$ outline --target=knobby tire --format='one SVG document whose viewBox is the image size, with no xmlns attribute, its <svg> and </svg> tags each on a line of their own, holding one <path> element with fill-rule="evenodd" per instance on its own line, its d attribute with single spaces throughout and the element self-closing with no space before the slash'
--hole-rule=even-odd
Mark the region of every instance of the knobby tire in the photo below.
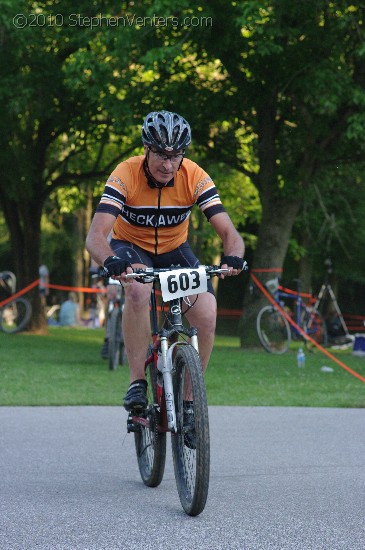
<svg viewBox="0 0 365 550">
<path fill-rule="evenodd" d="M 159 410 L 157 406 L 157 369 L 153 363 L 146 365 L 146 378 L 148 385 L 148 406 L 146 410 L 145 416 L 149 421 L 149 426 L 146 427 L 141 425 L 138 426 L 138 431 L 134 433 L 135 439 L 135 446 L 140 474 L 144 484 L 150 487 L 157 487 L 161 482 L 164 474 L 166 457 L 166 432 L 159 431 L 158 426 L 160 422 L 159 414 Z"/>
<path fill-rule="evenodd" d="M 291 340 L 291 331 L 289 323 L 282 313 L 272 306 L 266 306 L 259 311 L 256 322 L 257 333 L 260 341 L 265 350 L 270 353 L 279 354 L 285 353 L 289 348 Z"/>
<path fill-rule="evenodd" d="M 119 308 L 114 308 L 109 316 L 108 323 L 110 323 L 109 332 L 109 344 L 108 348 L 109 366 L 110 370 L 116 370 L 119 364 L 121 364 L 124 356 L 124 343 L 122 337 L 122 314 Z"/>
<path fill-rule="evenodd" d="M 203 373 L 199 355 L 191 345 L 183 345 L 178 348 L 174 361 L 174 376 L 173 380 L 175 405 L 177 420 L 177 433 L 171 435 L 171 441 L 176 483 L 180 501 L 185 512 L 191 516 L 196 516 L 204 510 L 208 494 L 210 467 L 210 446 L 208 408 Z M 183 418 L 183 404 L 184 398 L 193 402 L 195 425 L 195 450 L 186 445 Z"/>
<path fill-rule="evenodd" d="M 0 309 L 0 323 L 2 331 L 8 334 L 16 333 L 21 331 L 26 327 L 30 320 L 32 313 L 32 307 L 30 302 L 26 298 L 18 297 L 13 300 Z"/>
</svg>

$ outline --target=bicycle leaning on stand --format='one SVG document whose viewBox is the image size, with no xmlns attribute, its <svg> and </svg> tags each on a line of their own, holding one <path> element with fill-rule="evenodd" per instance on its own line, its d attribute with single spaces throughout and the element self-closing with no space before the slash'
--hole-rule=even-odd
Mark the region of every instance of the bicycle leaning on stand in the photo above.
<svg viewBox="0 0 365 550">
<path fill-rule="evenodd" d="M 207 280 L 213 276 L 228 271 L 217 266 L 200 266 L 196 268 L 173 267 L 165 269 L 144 268 L 125 276 L 147 283 L 153 283 L 150 302 L 151 312 L 152 342 L 148 351 L 145 365 L 146 379 L 148 383 L 148 406 L 142 414 L 129 413 L 127 424 L 128 433 L 134 433 L 136 453 L 140 474 L 145 486 L 156 487 L 161 483 L 164 473 L 166 453 L 166 433 L 171 431 L 171 442 L 175 476 L 180 501 L 185 512 L 192 517 L 202 513 L 206 503 L 209 483 L 210 453 L 208 409 L 203 372 L 198 350 L 197 328 L 183 326 L 182 300 L 190 307 L 189 296 L 196 295 L 207 290 Z M 158 280 L 160 284 L 163 302 L 169 305 L 160 330 L 158 325 L 155 285 Z"/>
<path fill-rule="evenodd" d="M 257 315 L 256 324 L 256 328 L 259 339 L 265 350 L 271 353 L 278 354 L 285 353 L 289 348 L 292 339 L 303 339 L 306 346 L 309 340 L 296 328 L 292 326 L 284 315 L 273 305 L 267 305 L 262 308 Z M 327 345 L 327 333 L 326 326 L 321 314 L 318 310 L 318 303 L 313 306 L 307 305 L 302 298 L 299 287 L 300 281 L 296 279 L 297 285 L 297 292 L 280 290 L 278 278 L 267 281 L 266 286 L 277 304 L 282 308 L 286 306 L 284 300 L 290 300 L 294 302 L 294 307 L 293 318 L 297 326 L 301 328 L 306 335 L 310 337 L 318 343 L 325 346 Z"/>
<path fill-rule="evenodd" d="M 0 284 L 1 294 L 0 301 L 3 305 L 0 308 L 0 329 L 7 334 L 12 334 L 25 329 L 31 318 L 32 312 L 31 302 L 22 296 L 18 296 L 12 297 L 16 289 L 16 278 L 13 272 L 8 271 L 0 272 Z"/>
</svg>

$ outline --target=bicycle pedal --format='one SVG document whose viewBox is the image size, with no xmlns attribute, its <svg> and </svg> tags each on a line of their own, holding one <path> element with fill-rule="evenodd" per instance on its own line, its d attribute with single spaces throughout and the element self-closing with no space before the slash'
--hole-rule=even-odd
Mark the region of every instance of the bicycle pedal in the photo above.
<svg viewBox="0 0 365 550">
<path fill-rule="evenodd" d="M 131 413 L 128 417 L 127 422 L 127 433 L 136 433 L 140 431 L 140 425 L 134 423 Z"/>
<path fill-rule="evenodd" d="M 140 432 L 141 428 L 139 425 L 136 425 L 133 423 L 129 424 L 127 424 L 127 433 L 136 433 Z"/>
</svg>

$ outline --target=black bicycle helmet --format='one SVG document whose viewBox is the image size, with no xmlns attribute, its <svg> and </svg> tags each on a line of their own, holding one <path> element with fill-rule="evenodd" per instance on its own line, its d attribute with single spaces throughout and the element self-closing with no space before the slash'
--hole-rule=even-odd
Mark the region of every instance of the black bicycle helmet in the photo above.
<svg viewBox="0 0 365 550">
<path fill-rule="evenodd" d="M 161 151 L 176 151 L 187 148 L 191 142 L 191 131 L 189 123 L 179 114 L 167 111 L 150 112 L 145 118 L 142 129 L 142 142 L 149 147 L 153 147 Z"/>
</svg>

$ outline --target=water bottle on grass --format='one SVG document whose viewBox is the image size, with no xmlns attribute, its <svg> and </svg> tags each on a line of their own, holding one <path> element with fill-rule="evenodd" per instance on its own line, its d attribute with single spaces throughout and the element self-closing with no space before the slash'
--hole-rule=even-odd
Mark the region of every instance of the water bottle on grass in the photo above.
<svg viewBox="0 0 365 550">
<path fill-rule="evenodd" d="M 299 368 L 301 368 L 305 367 L 305 356 L 304 352 L 302 348 L 299 348 L 297 354 L 297 364 Z"/>
</svg>

